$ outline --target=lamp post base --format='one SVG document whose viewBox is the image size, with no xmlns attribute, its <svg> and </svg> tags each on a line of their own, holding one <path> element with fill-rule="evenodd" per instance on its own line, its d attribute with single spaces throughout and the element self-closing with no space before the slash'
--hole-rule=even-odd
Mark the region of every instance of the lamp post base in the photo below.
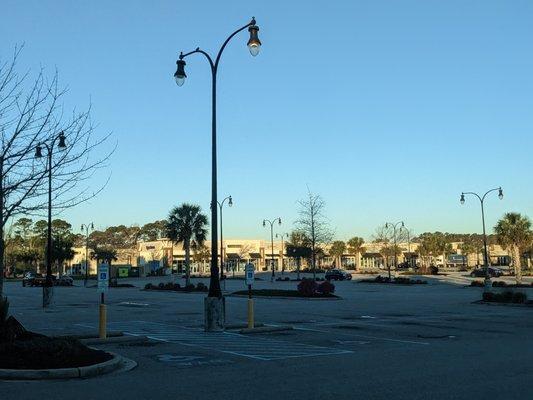
<svg viewBox="0 0 533 400">
<path fill-rule="evenodd" d="M 206 332 L 218 332 L 224 330 L 225 322 L 225 299 L 222 295 L 222 297 L 206 297 L 204 300 L 204 308 L 205 324 L 204 328 Z"/>
<path fill-rule="evenodd" d="M 486 277 L 484 280 L 484 293 L 491 292 L 492 287 L 492 283 L 490 278 Z"/>
<path fill-rule="evenodd" d="M 51 306 L 52 305 L 53 295 L 53 286 L 43 286 L 43 308 L 47 308 Z"/>
</svg>

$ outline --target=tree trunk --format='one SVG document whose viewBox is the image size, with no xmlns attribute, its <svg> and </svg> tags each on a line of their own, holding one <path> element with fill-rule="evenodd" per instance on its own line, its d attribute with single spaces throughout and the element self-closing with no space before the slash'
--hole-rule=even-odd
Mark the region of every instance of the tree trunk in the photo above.
<svg viewBox="0 0 533 400">
<path fill-rule="evenodd" d="M 515 245 L 513 245 L 513 262 L 515 274 L 516 283 L 521 285 L 522 281 L 521 260 L 519 247 Z"/>
<path fill-rule="evenodd" d="M 5 267 L 4 263 L 5 259 L 5 249 L 4 232 L 3 225 L 0 221 L 0 297 L 1 299 L 3 295 L 4 277 L 4 273 Z"/>
<path fill-rule="evenodd" d="M 189 242 L 188 240 L 184 242 L 185 252 L 185 256 L 186 274 L 186 286 L 190 286 L 190 240 Z"/>
<path fill-rule="evenodd" d="M 299 257 L 298 256 L 296 260 L 297 264 L 297 280 L 300 280 L 300 266 L 301 258 Z"/>
</svg>

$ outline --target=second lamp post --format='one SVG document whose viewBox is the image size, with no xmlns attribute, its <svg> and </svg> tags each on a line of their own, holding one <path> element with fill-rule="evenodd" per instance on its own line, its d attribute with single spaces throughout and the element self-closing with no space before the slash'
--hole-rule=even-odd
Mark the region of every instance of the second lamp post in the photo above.
<svg viewBox="0 0 533 400">
<path fill-rule="evenodd" d="M 47 165 L 46 170 L 48 174 L 48 209 L 47 232 L 46 261 L 46 276 L 45 283 L 43 286 L 43 308 L 49 307 L 52 301 L 53 293 L 52 266 L 52 195 L 52 172 L 53 168 L 52 161 L 53 152 L 56 141 L 58 141 L 57 147 L 60 151 L 66 149 L 66 140 L 63 130 L 57 136 L 53 137 L 49 145 L 44 141 L 36 146 L 35 158 L 42 158 L 43 146 L 47 151 Z"/>
</svg>

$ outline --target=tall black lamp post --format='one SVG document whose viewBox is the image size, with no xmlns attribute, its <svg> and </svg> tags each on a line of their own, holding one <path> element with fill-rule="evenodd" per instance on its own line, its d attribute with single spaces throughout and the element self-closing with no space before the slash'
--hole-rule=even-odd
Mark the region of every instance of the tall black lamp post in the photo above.
<svg viewBox="0 0 533 400">
<path fill-rule="evenodd" d="M 483 231 L 484 253 L 484 257 L 485 279 L 484 283 L 485 291 L 490 291 L 491 286 L 491 282 L 489 268 L 490 261 L 489 258 L 487 241 L 485 223 L 484 203 L 485 199 L 488 194 L 493 192 L 498 191 L 498 196 L 501 201 L 503 198 L 503 191 L 501 187 L 496 188 L 489 190 L 481 196 L 474 192 L 461 192 L 460 203 L 465 204 L 465 195 L 471 195 L 477 197 L 480 202 L 481 208 L 482 223 Z"/>
<path fill-rule="evenodd" d="M 399 225 L 401 230 L 404 226 L 405 226 L 403 221 L 400 221 L 396 223 L 386 223 L 385 226 L 387 228 L 392 228 L 393 230 L 393 235 L 394 249 L 393 247 L 394 255 L 394 265 L 395 271 L 397 268 L 397 230 Z M 388 275 L 389 281 L 391 278 L 391 271 L 389 263 L 388 265 Z"/>
<path fill-rule="evenodd" d="M 88 258 L 89 236 L 89 230 L 94 230 L 94 225 L 92 222 L 88 224 L 82 224 L 81 227 L 82 232 L 85 231 L 86 238 L 85 253 L 85 277 L 84 286 L 86 287 L 88 282 L 89 262 Z"/>
<path fill-rule="evenodd" d="M 57 146 L 59 150 L 64 150 L 66 147 L 66 140 L 63 130 L 57 136 L 53 137 L 50 143 L 42 142 L 36 146 L 35 158 L 43 158 L 43 146 L 47 151 L 48 192 L 48 213 L 47 236 L 46 261 L 46 276 L 45 283 L 43 286 L 43 308 L 49 307 L 52 301 L 53 293 L 53 285 L 51 268 L 52 264 L 52 168 L 52 160 L 54 147 L 57 140 L 58 142 Z"/>
<path fill-rule="evenodd" d="M 205 331 L 216 331 L 224 329 L 224 302 L 220 285 L 220 278 L 218 268 L 218 247 L 217 206 L 217 170 L 216 131 L 216 84 L 218 67 L 221 56 L 228 42 L 238 33 L 248 28 L 250 36 L 247 45 L 252 56 L 256 56 L 259 52 L 261 44 L 257 34 L 259 30 L 254 17 L 249 23 L 233 32 L 223 43 L 214 61 L 210 55 L 198 47 L 194 50 L 185 54 L 181 52 L 177 61 L 177 69 L 174 76 L 177 85 L 182 86 L 187 76 L 184 69 L 186 64 L 184 58 L 195 53 L 199 53 L 204 55 L 209 63 L 211 68 L 212 78 L 212 173 L 211 208 L 211 252 L 209 293 L 205 301 Z"/>
<path fill-rule="evenodd" d="M 222 200 L 222 202 L 218 202 L 218 204 L 220 212 L 220 240 L 221 244 L 220 251 L 221 262 L 220 279 L 224 279 L 224 254 L 223 233 L 223 206 L 226 201 L 228 201 L 228 207 L 232 207 L 233 203 L 232 200 L 232 196 L 230 195 Z"/>
<path fill-rule="evenodd" d="M 276 238 L 278 238 L 278 236 L 281 240 L 281 273 L 283 276 L 284 272 L 284 238 L 289 238 L 289 234 L 287 233 L 283 233 L 281 234 L 276 234 Z"/>
<path fill-rule="evenodd" d="M 265 227 L 267 222 L 268 223 L 270 224 L 271 238 L 271 266 L 272 270 L 271 281 L 273 282 L 275 277 L 274 266 L 274 241 L 273 226 L 277 221 L 280 226 L 281 224 L 281 217 L 280 219 L 279 217 L 272 220 L 268 220 L 268 219 L 263 220 L 263 227 Z"/>
</svg>

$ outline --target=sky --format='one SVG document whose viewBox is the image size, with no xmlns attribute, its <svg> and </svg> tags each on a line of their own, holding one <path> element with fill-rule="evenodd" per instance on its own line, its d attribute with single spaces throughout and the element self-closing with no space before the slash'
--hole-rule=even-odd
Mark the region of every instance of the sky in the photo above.
<svg viewBox="0 0 533 400">
<path fill-rule="evenodd" d="M 200 54 L 186 58 L 187 81 L 179 88 L 173 80 L 177 55 L 198 47 L 214 55 L 229 34 L 256 16 L 262 48 L 258 57 L 251 57 L 246 47 L 247 31 L 236 36 L 224 51 L 218 73 L 218 160 L 219 198 L 232 194 L 234 206 L 224 210 L 225 238 L 269 238 L 269 230 L 262 227 L 262 219 L 281 217 L 283 224 L 275 232 L 291 232 L 298 214 L 298 200 L 306 196 L 308 188 L 326 201 L 326 215 L 339 240 L 357 235 L 369 239 L 380 224 L 402 220 L 413 231 L 481 232 L 479 201 L 470 197 L 462 207 L 459 202 L 460 191 L 482 192 L 502 185 L 505 195 L 501 202 L 495 193 L 485 201 L 488 229 L 508 210 L 533 216 L 533 2 L 528 0 L 308 1 L 142 1 L 0 0 L 0 59 L 8 59 L 16 45 L 25 44 L 19 67 L 36 72 L 42 65 L 50 75 L 58 68 L 61 83 L 69 88 L 64 107 L 85 108 L 90 102 L 98 136 L 111 132 L 117 147 L 107 170 L 96 175 L 92 183 L 96 188 L 110 175 L 110 182 L 98 197 L 60 215 L 75 226 L 92 221 L 98 229 L 117 224 L 141 224 L 166 217 L 170 208 L 183 202 L 197 203 L 209 212 L 211 180 L 211 77 L 207 62 Z"/>
</svg>

